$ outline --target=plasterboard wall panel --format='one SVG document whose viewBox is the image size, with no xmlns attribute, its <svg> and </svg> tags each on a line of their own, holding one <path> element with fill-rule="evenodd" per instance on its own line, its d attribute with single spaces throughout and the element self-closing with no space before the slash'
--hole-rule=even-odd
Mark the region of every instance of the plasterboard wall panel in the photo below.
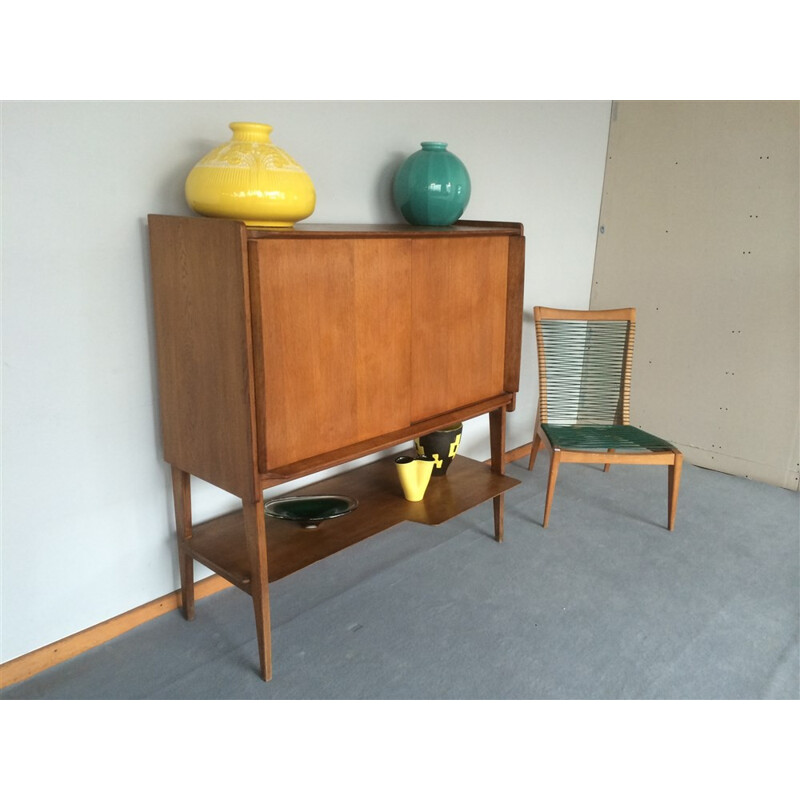
<svg viewBox="0 0 800 800">
<path fill-rule="evenodd" d="M 800 404 L 800 169 L 800 103 L 786 101 L 630 102 L 615 103 L 612 115 L 591 301 L 592 308 L 635 305 L 638 312 L 632 400 L 632 422 L 676 442 L 693 463 L 797 490 L 800 474 L 798 443 Z"/>
</svg>

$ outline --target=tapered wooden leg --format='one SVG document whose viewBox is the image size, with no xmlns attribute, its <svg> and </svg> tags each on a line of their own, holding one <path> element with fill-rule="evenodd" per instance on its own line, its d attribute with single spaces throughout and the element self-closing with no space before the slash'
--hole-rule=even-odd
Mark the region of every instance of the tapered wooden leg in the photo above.
<svg viewBox="0 0 800 800">
<path fill-rule="evenodd" d="M 548 528 L 551 507 L 561 458 L 561 451 L 558 449 L 553 449 L 551 453 L 551 457 L 545 507 L 543 523 L 544 528 Z"/>
<path fill-rule="evenodd" d="M 183 552 L 182 543 L 191 539 L 192 533 L 192 520 L 190 478 L 189 474 L 172 466 L 172 485 L 178 544 L 178 557 L 181 586 L 181 603 L 183 614 L 187 620 L 193 620 L 195 615 L 195 600 L 193 570 L 193 558 Z"/>
<path fill-rule="evenodd" d="M 491 468 L 494 473 L 501 475 L 505 474 L 505 443 L 506 421 L 506 408 L 502 407 L 490 412 L 490 434 Z M 504 533 L 504 493 L 493 498 L 495 536 L 496 542 L 502 542 Z"/>
<path fill-rule="evenodd" d="M 260 500 L 254 503 L 243 501 L 244 525 L 251 572 L 250 587 L 254 610 L 260 665 L 260 673 L 263 681 L 269 681 L 272 675 L 270 609 L 268 584 L 266 526 L 263 502 Z"/>
<path fill-rule="evenodd" d="M 537 430 L 534 434 L 528 467 L 529 472 L 533 470 L 536 459 L 541 443 L 541 439 Z"/>
<path fill-rule="evenodd" d="M 608 472 L 610 469 L 611 464 L 607 462 L 604 466 L 604 472 Z M 614 449 L 609 449 L 608 452 L 611 453 L 615 453 Z"/>
<path fill-rule="evenodd" d="M 495 538 L 497 542 L 502 542 L 504 537 L 504 494 L 500 494 L 493 499 L 494 526 L 495 530 Z"/>
<path fill-rule="evenodd" d="M 540 405 L 537 409 L 534 423 L 533 438 L 531 450 L 528 467 L 529 472 L 533 470 L 537 455 L 541 445 L 540 426 L 541 421 L 540 412 Z"/>
<path fill-rule="evenodd" d="M 674 530 L 675 518 L 676 514 L 682 467 L 683 457 L 681 453 L 676 453 L 675 461 L 674 465 L 669 465 L 668 470 L 668 528 L 670 531 Z"/>
</svg>

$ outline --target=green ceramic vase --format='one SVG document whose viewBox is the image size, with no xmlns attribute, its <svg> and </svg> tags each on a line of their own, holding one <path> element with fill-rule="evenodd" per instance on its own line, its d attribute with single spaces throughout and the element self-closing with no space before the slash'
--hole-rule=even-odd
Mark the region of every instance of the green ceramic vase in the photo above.
<svg viewBox="0 0 800 800">
<path fill-rule="evenodd" d="M 408 157 L 396 174 L 393 183 L 393 197 L 396 205 L 406 221 L 413 225 L 448 226 L 461 217 L 469 201 L 471 189 L 469 174 L 462 161 L 447 149 L 447 142 L 421 142 L 421 149 Z"/>
</svg>

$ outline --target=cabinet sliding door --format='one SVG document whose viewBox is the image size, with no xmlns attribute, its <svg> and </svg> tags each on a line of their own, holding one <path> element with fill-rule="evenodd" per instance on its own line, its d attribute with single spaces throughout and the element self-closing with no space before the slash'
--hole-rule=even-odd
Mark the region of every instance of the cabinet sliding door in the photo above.
<svg viewBox="0 0 800 800">
<path fill-rule="evenodd" d="M 509 258 L 508 237 L 420 238 L 413 241 L 412 270 L 412 363 L 411 380 L 413 403 L 411 412 L 413 422 L 421 421 L 448 410 L 457 408 L 501 394 L 504 390 L 507 289 Z"/>
<path fill-rule="evenodd" d="M 406 239 L 275 239 L 251 242 L 254 340 L 259 437 L 259 459 L 261 470 L 267 471 L 341 448 L 410 425 L 409 379 L 410 375 L 409 341 L 411 320 L 410 241 Z"/>
</svg>

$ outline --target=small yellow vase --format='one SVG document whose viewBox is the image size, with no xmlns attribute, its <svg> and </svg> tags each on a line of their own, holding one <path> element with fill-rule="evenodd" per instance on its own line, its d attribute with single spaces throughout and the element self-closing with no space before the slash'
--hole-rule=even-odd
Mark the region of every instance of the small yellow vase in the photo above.
<svg viewBox="0 0 800 800">
<path fill-rule="evenodd" d="M 422 500 L 430 480 L 435 461 L 429 457 L 414 458 L 406 456 L 400 456 L 395 459 L 396 469 L 406 501 L 417 502 Z"/>
<path fill-rule="evenodd" d="M 262 123 L 234 122 L 229 125 L 234 134 L 230 141 L 212 150 L 195 165 L 188 175 L 185 186 L 185 196 L 190 207 L 197 213 L 205 216 L 230 218 L 244 221 L 247 225 L 265 227 L 293 227 L 294 223 L 311 215 L 314 211 L 316 198 L 314 186 L 308 174 L 287 153 L 270 142 L 271 126 Z"/>
</svg>

